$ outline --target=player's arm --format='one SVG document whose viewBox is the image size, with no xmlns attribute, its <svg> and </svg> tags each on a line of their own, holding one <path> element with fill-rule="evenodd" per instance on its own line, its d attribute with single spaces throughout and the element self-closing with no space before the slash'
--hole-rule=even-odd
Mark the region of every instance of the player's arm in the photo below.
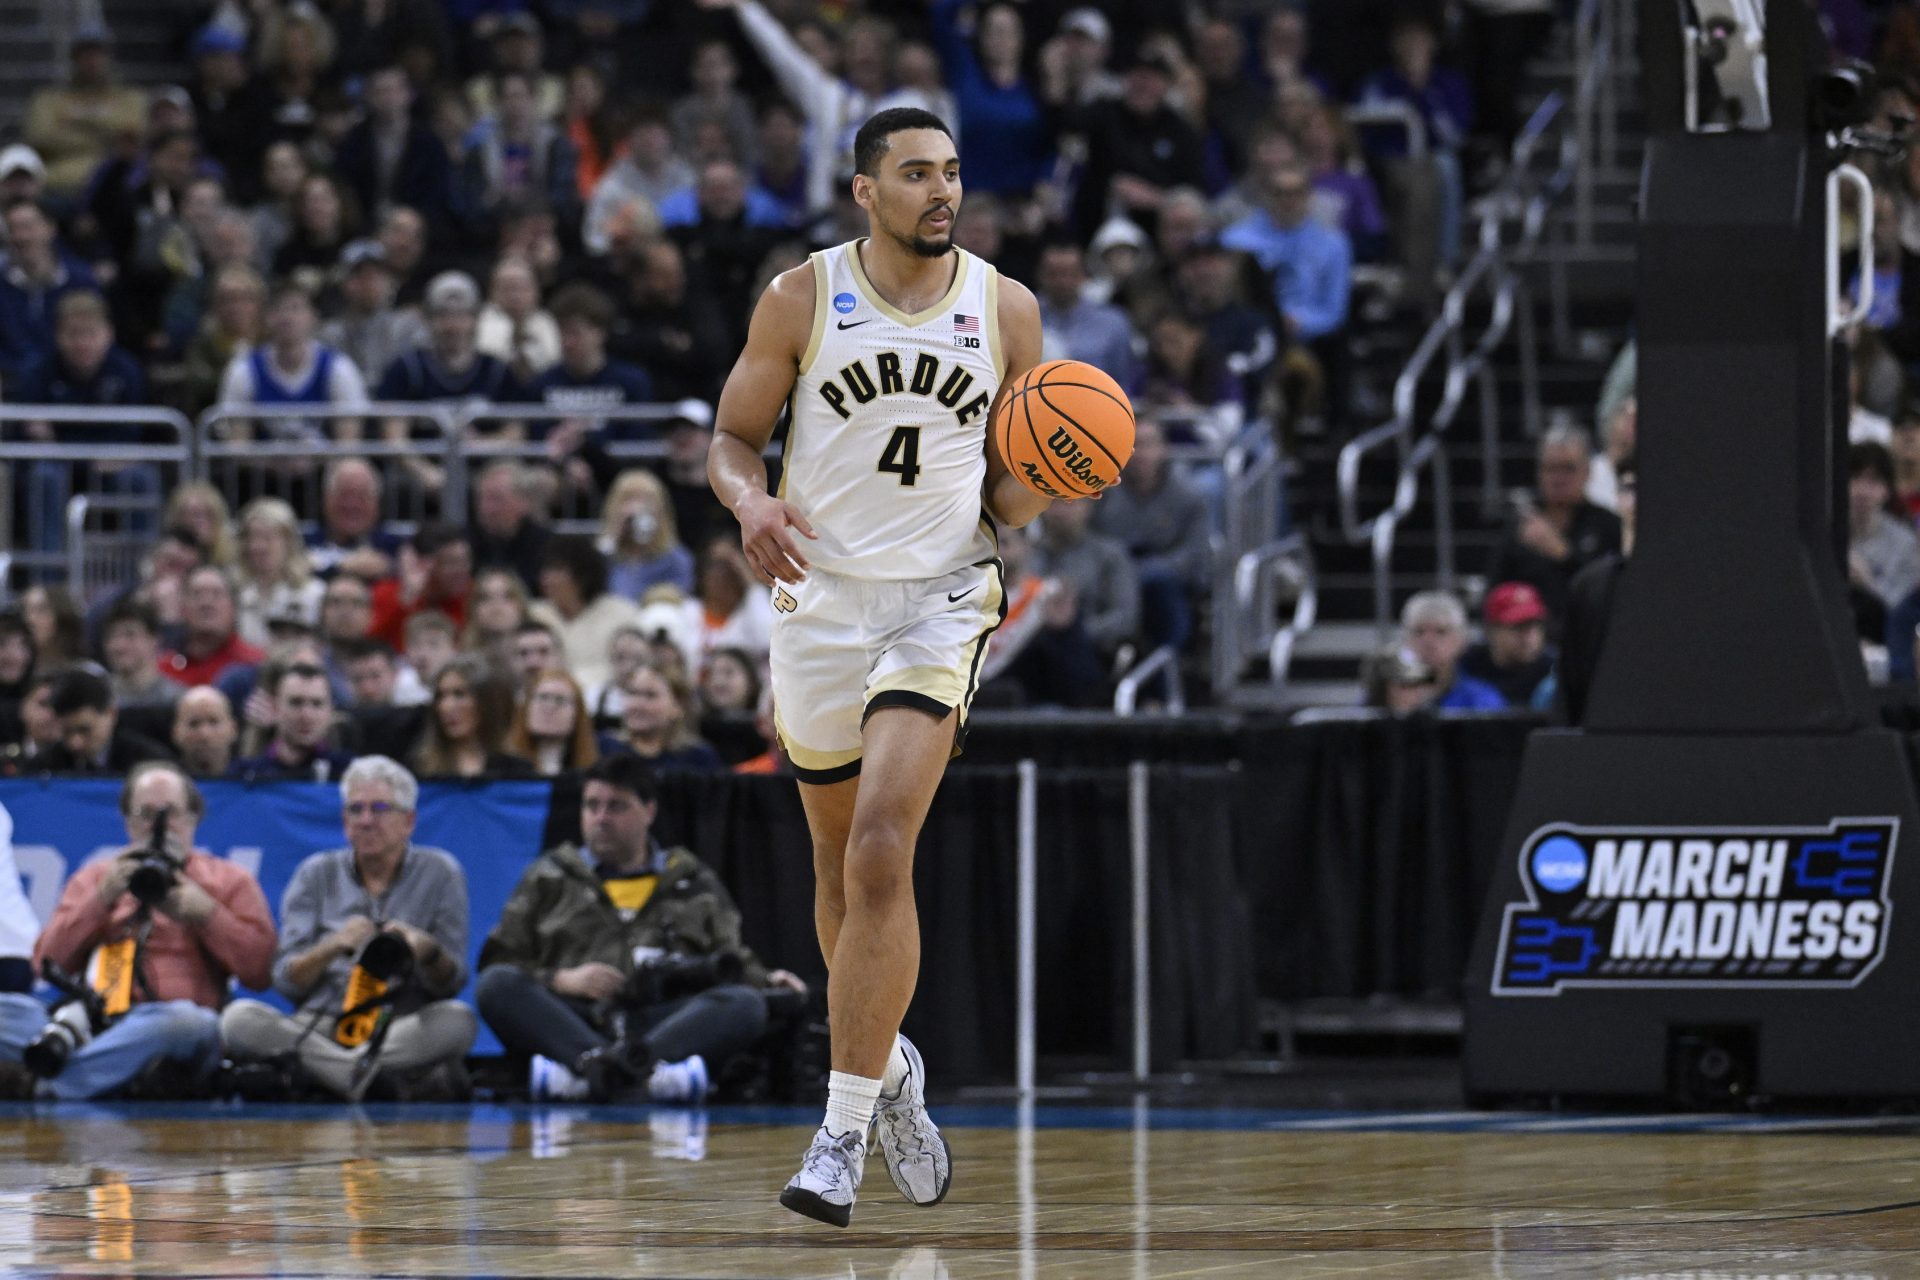
<svg viewBox="0 0 1920 1280">
<path fill-rule="evenodd" d="M 815 303 L 813 271 L 810 262 L 777 276 L 756 305 L 746 344 L 721 393 L 708 465 L 709 481 L 716 495 L 740 522 L 744 554 L 755 569 L 773 579 L 794 584 L 801 581 L 809 564 L 789 529 L 817 538 L 802 512 L 768 493 L 766 466 L 762 455 L 797 378 L 799 362 L 810 337 Z"/>
<path fill-rule="evenodd" d="M 999 391 L 987 420 L 991 426 L 1004 399 L 1018 380 L 1039 363 L 1042 349 L 1041 321 L 1037 303 L 1029 288 L 1002 275 L 998 286 L 998 327 L 1005 366 Z M 987 465 L 984 499 L 989 514 L 1001 525 L 1023 528 L 1050 507 L 1052 500 L 1027 486 L 1013 474 L 1000 454 L 991 428 L 985 432 Z"/>
</svg>

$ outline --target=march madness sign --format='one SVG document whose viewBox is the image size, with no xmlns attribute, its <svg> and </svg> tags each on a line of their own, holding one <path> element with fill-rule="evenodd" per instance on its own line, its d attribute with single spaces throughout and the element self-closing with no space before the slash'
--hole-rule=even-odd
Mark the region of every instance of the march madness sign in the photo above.
<svg viewBox="0 0 1920 1280">
<path fill-rule="evenodd" d="M 1505 907 L 1492 989 L 1498 996 L 1555 995 L 1568 988 L 1848 988 L 1858 985 L 1884 957 L 1891 917 L 1890 877 L 1899 824 L 1894 818 L 1846 818 L 1818 827 L 1634 828 L 1550 826 L 1537 830 L 1521 848 L 1520 871 L 1527 900 Z"/>
</svg>

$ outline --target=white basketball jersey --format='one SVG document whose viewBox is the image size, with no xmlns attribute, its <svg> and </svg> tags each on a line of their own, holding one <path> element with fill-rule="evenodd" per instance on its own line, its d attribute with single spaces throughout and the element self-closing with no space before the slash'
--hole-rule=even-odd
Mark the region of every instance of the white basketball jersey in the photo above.
<svg viewBox="0 0 1920 1280">
<path fill-rule="evenodd" d="M 956 247 L 954 281 L 943 300 L 911 317 L 885 302 L 865 277 L 854 241 L 811 255 L 817 293 L 813 329 L 794 389 L 780 494 L 807 518 L 820 538 L 802 543 L 809 562 L 833 573 L 868 579 L 931 579 L 994 556 L 994 543 L 982 506 L 988 414 L 1003 375 L 997 320 L 998 278 L 993 266 Z"/>
</svg>

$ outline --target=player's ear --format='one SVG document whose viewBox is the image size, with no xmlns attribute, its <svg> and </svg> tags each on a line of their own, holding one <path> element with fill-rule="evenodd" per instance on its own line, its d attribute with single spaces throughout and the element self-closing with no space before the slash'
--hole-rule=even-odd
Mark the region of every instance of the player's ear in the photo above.
<svg viewBox="0 0 1920 1280">
<path fill-rule="evenodd" d="M 856 203 L 863 209 L 871 208 L 873 199 L 873 190 L 874 184 L 872 178 L 865 174 L 857 173 L 852 177 L 852 190 Z"/>
</svg>

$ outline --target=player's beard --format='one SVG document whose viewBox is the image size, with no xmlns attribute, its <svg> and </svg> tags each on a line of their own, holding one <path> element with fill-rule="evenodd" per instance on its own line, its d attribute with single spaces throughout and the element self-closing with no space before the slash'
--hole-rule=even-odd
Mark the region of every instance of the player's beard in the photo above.
<svg viewBox="0 0 1920 1280">
<path fill-rule="evenodd" d="M 948 206 L 951 217 L 943 239 L 935 240 L 924 236 L 919 232 L 925 221 L 926 214 L 915 222 L 913 233 L 905 236 L 894 233 L 896 241 L 919 257 L 931 259 L 947 255 L 954 249 L 954 235 L 959 215 L 958 210 Z"/>
</svg>

